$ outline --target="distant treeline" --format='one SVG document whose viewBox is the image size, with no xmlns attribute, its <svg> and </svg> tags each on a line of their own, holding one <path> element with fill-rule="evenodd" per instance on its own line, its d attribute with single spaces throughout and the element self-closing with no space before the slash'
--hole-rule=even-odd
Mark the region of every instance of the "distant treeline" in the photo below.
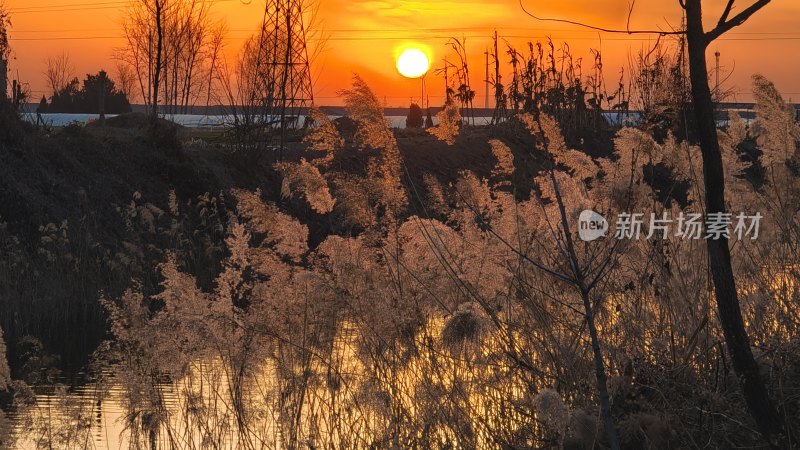
<svg viewBox="0 0 800 450">
<path fill-rule="evenodd" d="M 73 113 L 96 114 L 103 112 L 109 114 L 119 114 L 133 111 L 127 97 L 122 91 L 118 90 L 114 82 L 103 70 L 95 74 L 88 74 L 81 84 L 76 76 L 69 83 L 52 95 L 49 101 L 43 96 L 36 110 L 39 113 Z"/>
</svg>

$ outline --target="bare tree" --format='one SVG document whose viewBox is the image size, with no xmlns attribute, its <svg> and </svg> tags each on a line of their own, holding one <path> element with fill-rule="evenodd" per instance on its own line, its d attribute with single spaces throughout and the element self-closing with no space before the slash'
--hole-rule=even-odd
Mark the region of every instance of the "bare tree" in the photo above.
<svg viewBox="0 0 800 450">
<path fill-rule="evenodd" d="M 143 99 L 153 117 L 158 115 L 159 92 L 164 70 L 164 29 L 165 17 L 171 10 L 169 0 L 138 0 L 131 7 L 123 25 L 123 32 L 127 43 L 126 47 L 118 52 L 117 58 L 125 62 L 135 71 Z"/>
<path fill-rule="evenodd" d="M 704 31 L 701 0 L 680 0 L 686 12 L 686 31 L 688 48 L 691 89 L 697 127 L 697 137 L 702 153 L 706 208 L 707 214 L 726 212 L 724 170 L 714 115 L 715 105 L 708 82 L 708 72 L 706 58 L 706 50 L 709 44 L 729 30 L 744 23 L 753 14 L 768 4 L 771 0 L 758 0 L 733 17 L 729 17 L 736 0 L 728 0 L 716 26 L 708 32 Z M 728 238 L 724 236 L 720 239 L 706 239 L 718 311 L 726 342 L 736 372 L 739 376 L 744 396 L 750 412 L 764 437 L 774 446 L 787 444 L 784 435 L 783 421 L 769 396 L 750 346 L 750 340 L 744 325 L 731 260 Z"/>
<path fill-rule="evenodd" d="M 133 84 L 137 84 L 143 100 L 151 109 L 169 113 L 188 112 L 190 106 L 209 98 L 212 84 L 208 81 L 219 61 L 218 54 L 224 34 L 224 26 L 212 20 L 211 9 L 213 3 L 201 0 L 139 0 L 128 12 L 123 28 L 127 43 L 125 47 L 118 50 L 116 58 L 131 69 L 135 75 Z"/>
<path fill-rule="evenodd" d="M 232 117 L 232 133 L 236 151 L 242 153 L 256 155 L 262 152 L 264 143 L 267 142 L 263 134 L 266 130 L 265 125 L 270 125 L 270 107 L 276 95 L 274 82 L 269 81 L 272 77 L 263 77 L 263 71 L 272 67 L 268 62 L 273 48 L 278 48 L 267 40 L 269 36 L 262 33 L 246 40 L 235 62 L 231 64 L 225 60 L 221 60 L 216 70 L 219 83 L 220 102 L 224 107 L 225 113 Z"/>
<path fill-rule="evenodd" d="M 159 84 L 161 80 L 161 75 L 163 68 L 163 62 L 164 32 L 163 28 L 164 16 L 164 4 L 167 0 L 154 0 L 154 6 L 152 10 L 156 26 L 156 38 L 155 61 L 153 69 L 151 73 L 153 94 L 152 99 L 152 115 L 155 123 L 158 113 L 158 98 Z"/>
<path fill-rule="evenodd" d="M 50 56 L 45 60 L 46 67 L 44 73 L 51 95 L 54 95 L 64 88 L 74 77 L 75 69 L 67 52 L 63 52 L 56 56 Z"/>
<path fill-rule="evenodd" d="M 8 87 L 8 81 L 7 77 L 8 69 L 8 62 L 10 50 L 7 31 L 10 24 L 9 14 L 2 0 L 0 0 L 0 94 L 0 101 L 6 100 L 8 97 L 7 91 Z"/>
<path fill-rule="evenodd" d="M 138 94 L 136 88 L 137 81 L 135 72 L 131 67 L 131 66 L 121 61 L 117 61 L 115 68 L 115 78 L 117 87 L 127 98 L 132 103 Z"/>
<path fill-rule="evenodd" d="M 771 0 L 756 0 L 737 14 L 731 17 L 736 0 L 728 0 L 715 26 L 710 31 L 705 31 L 702 14 L 703 0 L 678 0 L 685 13 L 686 23 L 684 30 L 671 31 L 651 30 L 630 30 L 629 23 L 635 2 L 630 3 L 627 30 L 602 28 L 564 19 L 538 17 L 527 10 L 521 0 L 520 4 L 525 13 L 538 20 L 553 21 L 572 24 L 600 31 L 614 33 L 667 35 L 672 34 L 685 34 L 687 45 L 692 99 L 696 124 L 695 139 L 700 146 L 703 165 L 706 214 L 726 214 L 724 170 L 714 115 L 715 106 L 708 82 L 706 51 L 710 43 L 732 29 L 743 24 L 754 14 L 769 4 Z M 723 236 L 719 239 L 706 240 L 718 314 L 734 369 L 739 377 L 743 394 L 749 410 L 762 435 L 773 447 L 788 446 L 791 430 L 785 429 L 782 418 L 769 396 L 750 346 L 750 340 L 744 325 L 731 260 L 728 238 Z"/>
<path fill-rule="evenodd" d="M 225 36 L 227 32 L 227 28 L 224 23 L 220 23 L 213 29 L 211 38 L 207 50 L 210 56 L 210 65 L 205 75 L 205 79 L 207 83 L 206 90 L 206 111 L 210 107 L 212 100 L 215 96 L 214 84 L 215 80 L 219 81 L 219 71 L 220 67 L 223 62 L 223 52 L 225 48 Z"/>
</svg>

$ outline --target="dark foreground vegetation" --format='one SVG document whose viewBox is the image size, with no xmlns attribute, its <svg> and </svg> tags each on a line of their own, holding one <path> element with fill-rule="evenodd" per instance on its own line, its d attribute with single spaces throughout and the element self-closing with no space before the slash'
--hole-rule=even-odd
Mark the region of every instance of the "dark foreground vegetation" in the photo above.
<svg viewBox="0 0 800 450">
<path fill-rule="evenodd" d="M 27 95 L 19 79 L 7 84 L 9 15 L 0 3 L 0 376 L 0 447 L 19 448 L 340 448 L 571 448 L 795 448 L 800 418 L 799 290 L 800 196 L 797 117 L 768 80 L 753 76 L 756 120 L 745 121 L 733 113 L 717 124 L 715 108 L 723 93 L 710 89 L 705 57 L 710 44 L 770 3 L 756 0 L 742 9 L 729 0 L 712 29 L 704 29 L 701 0 L 680 0 L 685 19 L 680 30 L 654 33 L 677 39 L 642 52 L 614 89 L 608 90 L 598 51 L 589 71 L 568 50 L 548 42 L 507 49 L 511 73 L 500 77 L 500 37 L 493 38 L 495 109 L 490 127 L 476 127 L 465 41 L 449 39 L 454 56 L 443 70 L 447 99 L 436 124 L 414 107 L 406 131 L 390 130 L 377 97 L 358 76 L 342 95 L 349 113 L 335 122 L 313 107 L 301 130 L 293 125 L 312 98 L 307 50 L 295 31 L 303 26 L 299 2 L 287 16 L 248 38 L 233 66 L 223 60 L 225 23 L 215 23 L 207 3 L 155 0 L 134 3 L 122 26 L 128 45 L 119 51 L 119 91 L 104 72 L 70 84 L 68 57 L 48 60 L 51 106 L 73 110 L 121 108 L 137 78 L 147 115 L 126 114 L 92 126 L 51 129 L 22 125 L 17 114 Z M 233 120 L 224 133 L 190 132 L 158 117 L 204 103 L 219 103 Z M 287 91 L 301 91 L 302 102 L 289 104 Z M 626 114 L 634 102 L 641 113 L 633 123 Z M 297 67 L 303 81 L 290 85 Z M 113 409 L 114 425 L 103 423 Z"/>
<path fill-rule="evenodd" d="M 131 277 L 151 280 L 145 285 L 151 293 L 159 286 L 153 270 L 180 239 L 187 250 L 196 246 L 220 247 L 207 255 L 193 255 L 193 266 L 205 272 L 202 278 L 207 285 L 218 271 L 224 245 L 225 231 L 234 204 L 229 193 L 236 189 L 257 191 L 291 211 L 312 229 L 311 239 L 318 243 L 331 233 L 349 234 L 351 226 L 327 219 L 280 196 L 282 176 L 274 169 L 277 154 L 265 154 L 256 164 L 244 163 L 223 144 L 224 134 L 195 132 L 164 122 L 156 140 L 149 134 L 147 119 L 135 113 L 110 119 L 106 127 L 74 125 L 41 132 L 17 122 L 19 136 L 0 151 L 0 195 L 5 269 L 2 279 L 4 307 L 2 327 L 9 342 L 18 342 L 26 336 L 34 337 L 61 360 L 57 367 L 71 374 L 82 368 L 105 334 L 105 317 L 97 300 L 99 291 L 118 296 L 129 286 Z M 431 176 L 445 184 L 455 181 L 460 171 L 470 169 L 483 178 L 489 176 L 495 161 L 487 142 L 491 130 L 478 128 L 469 130 L 453 148 L 424 132 L 398 130 L 400 148 L 405 158 L 411 180 L 421 186 Z M 353 149 L 338 156 L 336 163 L 346 175 L 364 170 L 364 155 Z M 296 136 L 284 162 L 297 161 L 310 155 Z M 523 150 L 534 140 L 526 136 L 515 147 L 521 157 L 536 158 Z M 519 182 L 531 189 L 532 169 L 519 174 Z M 179 202 L 182 217 L 170 218 L 170 202 Z M 19 367 L 16 347 L 8 348 L 12 367 Z"/>
<path fill-rule="evenodd" d="M 704 241 L 681 238 L 578 241 L 577 214 L 589 207 L 612 219 L 625 211 L 673 215 L 698 210 L 703 194 L 697 148 L 676 138 L 659 120 L 619 129 L 592 126 L 594 152 L 569 149 L 567 142 L 582 143 L 549 114 L 518 114 L 490 127 L 466 127 L 453 103 L 440 113 L 438 126 L 428 130 L 391 130 L 386 126 L 379 102 L 359 78 L 345 96 L 351 115 L 334 123 L 315 112 L 316 127 L 295 133 L 281 162 L 274 153 L 244 154 L 228 135 L 191 131 L 133 114 L 109 120 L 106 126 L 29 129 L 7 116 L 0 160 L 0 297 L 4 305 L 0 315 L 11 371 L 0 370 L 0 388 L 10 388 L 3 406 L 29 425 L 20 430 L 4 419 L 5 446 L 31 438 L 43 447 L 82 448 L 94 438 L 81 404 L 61 401 L 66 419 L 41 414 L 30 388 L 64 382 L 113 384 L 123 391 L 125 439 L 152 448 L 201 448 L 209 444 L 244 448 L 592 448 L 609 446 L 598 405 L 605 394 L 622 449 L 760 446 L 764 442 L 748 411 L 716 317 Z M 758 119 L 748 125 L 734 115 L 719 135 L 725 161 L 730 211 L 763 214 L 760 236 L 731 244 L 743 316 L 761 374 L 788 430 L 798 426 L 800 355 L 798 347 L 798 234 L 797 122 L 769 82 L 755 77 Z M 602 349 L 603 387 L 597 384 L 597 349 Z M 56 389 L 55 398 L 70 399 L 70 392 Z"/>
</svg>

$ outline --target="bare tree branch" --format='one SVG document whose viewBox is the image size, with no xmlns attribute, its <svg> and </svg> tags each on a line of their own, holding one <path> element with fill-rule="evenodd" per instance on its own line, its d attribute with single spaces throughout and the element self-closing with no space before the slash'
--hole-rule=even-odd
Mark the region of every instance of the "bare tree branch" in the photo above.
<svg viewBox="0 0 800 450">
<path fill-rule="evenodd" d="M 707 42 L 711 42 L 733 28 L 742 24 L 755 13 L 771 2 L 771 0 L 758 0 L 750 6 L 735 16 L 731 19 L 726 21 L 735 0 L 729 0 L 728 4 L 725 11 L 722 16 L 718 25 L 712 30 L 706 33 Z"/>
<path fill-rule="evenodd" d="M 659 36 L 676 35 L 682 35 L 686 34 L 685 30 L 674 30 L 670 31 L 660 30 L 630 30 L 630 22 L 636 2 L 633 0 L 629 3 L 626 30 L 601 27 L 567 19 L 540 17 L 530 12 L 525 6 L 523 0 L 519 0 L 520 7 L 526 15 L 540 21 L 556 22 L 573 25 L 601 32 L 621 34 L 655 34 Z M 750 6 L 732 18 L 728 19 L 733 8 L 735 0 L 728 0 L 728 1 L 716 27 L 705 34 L 705 42 L 709 43 L 718 38 L 729 30 L 742 24 L 754 14 L 765 6 L 771 2 L 771 0 L 758 0 Z M 685 0 L 679 0 L 681 7 L 686 10 L 686 4 Z"/>
<path fill-rule="evenodd" d="M 633 9 L 635 8 L 636 0 L 630 0 L 629 5 L 626 23 L 626 30 L 629 34 L 630 32 L 630 25 Z"/>
<path fill-rule="evenodd" d="M 62 52 L 60 55 L 48 57 L 45 62 L 47 67 L 44 72 L 45 78 L 52 95 L 56 94 L 61 90 L 68 85 L 74 76 L 74 67 L 69 56 L 66 52 Z"/>
<path fill-rule="evenodd" d="M 526 9 L 523 0 L 519 0 L 519 3 L 524 13 L 533 18 L 540 21 L 548 21 L 569 24 L 601 32 L 625 34 L 645 34 L 668 35 L 679 35 L 684 34 L 684 31 L 647 30 L 631 30 L 613 29 L 595 26 L 571 20 L 558 18 L 546 18 L 535 15 Z M 628 26 L 630 22 L 630 15 L 632 14 L 635 1 L 630 6 L 628 18 Z"/>
<path fill-rule="evenodd" d="M 727 20 L 734 4 L 736 0 L 728 0 L 728 1 L 724 10 L 718 22 L 718 26 L 720 26 L 724 24 Z"/>
<path fill-rule="evenodd" d="M 128 99 L 131 103 L 135 100 L 136 92 L 137 77 L 133 68 L 128 64 L 118 59 L 115 66 L 115 78 L 119 89 Z"/>
</svg>

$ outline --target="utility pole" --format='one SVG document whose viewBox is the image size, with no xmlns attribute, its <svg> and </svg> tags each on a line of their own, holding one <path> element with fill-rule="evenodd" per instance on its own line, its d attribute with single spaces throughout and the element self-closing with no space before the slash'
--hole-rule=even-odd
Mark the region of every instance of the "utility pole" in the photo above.
<svg viewBox="0 0 800 450">
<path fill-rule="evenodd" d="M 99 74 L 99 103 L 99 118 L 98 120 L 101 127 L 105 126 L 105 103 L 106 81 L 106 72 L 101 70 Z"/>
<path fill-rule="evenodd" d="M 444 58 L 444 70 L 445 88 L 446 92 L 445 93 L 445 104 L 449 103 L 450 99 L 449 83 L 448 68 L 448 63 L 447 58 Z"/>
<path fill-rule="evenodd" d="M 490 97 L 489 89 L 490 85 L 489 76 L 489 51 L 488 46 L 484 52 L 485 56 L 485 106 L 484 104 L 485 109 L 489 109 L 489 95 Z"/>
<path fill-rule="evenodd" d="M 717 50 L 715 53 L 715 77 L 716 77 L 714 93 L 715 100 L 718 102 L 720 101 L 720 93 L 719 89 L 720 85 L 720 59 L 721 53 Z"/>
<path fill-rule="evenodd" d="M 19 101 L 20 87 L 18 82 L 15 78 L 12 82 L 12 104 L 15 110 L 18 110 L 19 105 Z"/>
<path fill-rule="evenodd" d="M 425 106 L 425 80 L 426 74 L 421 75 L 421 94 L 420 105 L 423 109 Z"/>
<path fill-rule="evenodd" d="M 7 62 L 4 56 L 0 55 L 0 101 L 8 99 L 7 84 L 8 82 L 7 77 L 8 75 Z"/>
</svg>

